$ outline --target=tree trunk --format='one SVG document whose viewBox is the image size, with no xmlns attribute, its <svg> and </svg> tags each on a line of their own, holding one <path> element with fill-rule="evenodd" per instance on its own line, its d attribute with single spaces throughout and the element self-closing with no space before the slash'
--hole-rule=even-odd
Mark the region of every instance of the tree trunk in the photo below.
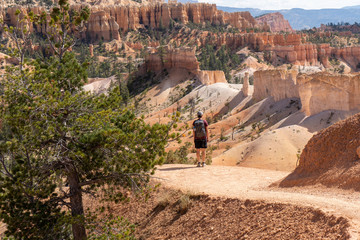
<svg viewBox="0 0 360 240">
<path fill-rule="evenodd" d="M 87 238 L 86 234 L 85 225 L 83 221 L 84 213 L 82 197 L 81 187 L 79 184 L 79 178 L 77 173 L 75 169 L 72 169 L 70 173 L 69 171 L 68 177 L 68 181 L 70 189 L 70 201 L 72 216 L 77 220 L 72 224 L 72 228 L 73 236 L 74 240 L 86 240 Z"/>
</svg>

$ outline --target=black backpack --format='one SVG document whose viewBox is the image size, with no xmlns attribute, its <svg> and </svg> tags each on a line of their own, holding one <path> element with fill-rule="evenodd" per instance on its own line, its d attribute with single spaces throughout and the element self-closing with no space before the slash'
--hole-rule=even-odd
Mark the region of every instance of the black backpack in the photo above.
<svg viewBox="0 0 360 240">
<path fill-rule="evenodd" d="M 201 119 L 199 119 L 194 122 L 195 134 L 195 138 L 206 138 L 206 134 L 205 125 L 204 121 Z"/>
</svg>

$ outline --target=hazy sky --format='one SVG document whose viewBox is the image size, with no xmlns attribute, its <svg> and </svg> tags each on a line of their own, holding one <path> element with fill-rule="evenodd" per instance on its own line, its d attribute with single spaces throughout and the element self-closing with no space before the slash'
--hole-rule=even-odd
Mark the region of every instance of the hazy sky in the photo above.
<svg viewBox="0 0 360 240">
<path fill-rule="evenodd" d="M 204 2 L 215 3 L 219 6 L 225 6 L 241 8 L 257 8 L 269 10 L 287 9 L 294 8 L 314 9 L 329 8 L 340 8 L 348 6 L 360 5 L 360 0 L 199 0 L 199 2 Z"/>
</svg>

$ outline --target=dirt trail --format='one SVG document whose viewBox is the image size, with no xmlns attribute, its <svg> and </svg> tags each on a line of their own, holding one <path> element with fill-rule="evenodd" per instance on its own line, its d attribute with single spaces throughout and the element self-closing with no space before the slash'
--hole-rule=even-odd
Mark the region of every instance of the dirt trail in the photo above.
<svg viewBox="0 0 360 240">
<path fill-rule="evenodd" d="M 158 167 L 155 176 L 163 185 L 174 188 L 195 193 L 202 193 L 219 196 L 243 199 L 258 200 L 264 200 L 269 202 L 288 203 L 296 205 L 316 208 L 338 217 L 341 216 L 348 218 L 351 224 L 350 233 L 352 239 L 360 239 L 360 192 L 355 192 L 336 189 L 330 189 L 319 186 L 315 187 L 297 188 L 290 188 L 286 189 L 278 188 L 270 188 L 269 185 L 287 176 L 291 172 L 285 172 L 259 169 L 239 167 L 217 166 L 207 166 L 204 168 L 197 168 L 193 165 L 186 165 L 172 164 Z"/>
</svg>

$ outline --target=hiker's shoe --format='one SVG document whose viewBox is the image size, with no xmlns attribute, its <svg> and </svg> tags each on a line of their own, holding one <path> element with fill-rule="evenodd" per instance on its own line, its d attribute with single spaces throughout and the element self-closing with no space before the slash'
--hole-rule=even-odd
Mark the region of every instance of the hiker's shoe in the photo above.
<svg viewBox="0 0 360 240">
<path fill-rule="evenodd" d="M 205 162 L 202 162 L 202 167 L 205 167 L 206 166 Z"/>
<path fill-rule="evenodd" d="M 201 163 L 199 162 L 198 161 L 197 167 L 201 167 Z"/>
</svg>

